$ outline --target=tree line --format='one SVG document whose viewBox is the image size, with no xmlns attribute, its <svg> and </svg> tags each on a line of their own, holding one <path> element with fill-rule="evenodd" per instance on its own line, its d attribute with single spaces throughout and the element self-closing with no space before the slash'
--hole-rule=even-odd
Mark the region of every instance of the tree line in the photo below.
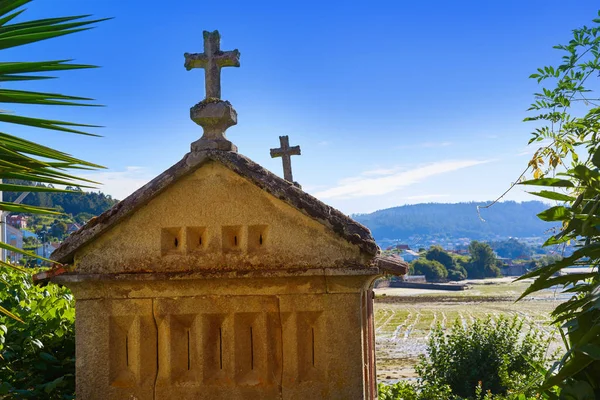
<svg viewBox="0 0 600 400">
<path fill-rule="evenodd" d="M 84 192 L 81 188 L 72 186 L 65 188 L 71 192 L 30 192 L 25 198 L 22 203 L 28 205 L 50 208 L 55 208 L 65 212 L 65 214 L 70 214 L 76 221 L 81 222 L 81 218 L 77 219 L 78 215 L 83 214 L 89 218 L 100 214 L 116 204 L 118 200 L 114 199 L 109 195 L 99 192 Z M 23 192 L 12 192 L 6 191 L 4 194 L 4 201 L 12 202 Z M 31 186 L 31 182 L 15 180 L 7 180 L 6 183 Z M 37 186 L 48 186 L 41 184 Z"/>
<path fill-rule="evenodd" d="M 424 256 L 413 261 L 410 265 L 409 275 L 424 275 L 428 282 L 457 281 L 467 279 L 477 279 L 501 276 L 499 266 L 501 265 L 496 256 L 491 246 L 487 243 L 472 241 L 469 246 L 469 256 L 463 256 L 452 254 L 446 251 L 440 246 L 431 246 L 428 250 L 424 252 Z"/>
</svg>

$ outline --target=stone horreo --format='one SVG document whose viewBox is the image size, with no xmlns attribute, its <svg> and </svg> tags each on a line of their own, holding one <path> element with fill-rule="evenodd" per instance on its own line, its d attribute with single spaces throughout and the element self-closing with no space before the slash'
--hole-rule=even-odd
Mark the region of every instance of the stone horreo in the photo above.
<svg viewBox="0 0 600 400">
<path fill-rule="evenodd" d="M 106 212 L 90 221 L 66 240 L 51 256 L 59 266 L 34 278 L 39 282 L 51 281 L 71 288 L 76 300 L 76 395 L 81 400 L 134 399 L 143 400 L 184 399 L 374 399 L 376 395 L 372 288 L 374 280 L 384 273 L 406 274 L 407 264 L 382 257 L 368 229 L 245 157 L 225 137 L 225 129 L 237 123 L 237 115 L 230 103 L 220 99 L 220 67 L 239 66 L 239 51 L 221 52 L 219 32 L 204 32 L 204 54 L 185 54 L 185 68 L 205 68 L 207 98 L 191 109 L 191 119 L 203 127 L 204 133 L 183 159 Z"/>
</svg>

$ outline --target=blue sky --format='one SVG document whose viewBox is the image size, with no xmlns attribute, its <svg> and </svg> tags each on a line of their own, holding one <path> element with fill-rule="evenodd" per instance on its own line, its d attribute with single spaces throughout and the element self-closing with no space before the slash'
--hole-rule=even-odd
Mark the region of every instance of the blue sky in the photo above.
<svg viewBox="0 0 600 400">
<path fill-rule="evenodd" d="M 222 50 L 240 49 L 242 68 L 225 68 L 222 73 L 222 97 L 231 102 L 238 112 L 238 125 L 228 130 L 228 136 L 243 154 L 282 176 L 281 160 L 269 157 L 269 148 L 278 146 L 278 135 L 289 135 L 292 145 L 300 144 L 303 155 L 293 158 L 294 177 L 306 191 L 347 213 L 366 212 L 408 203 L 489 200 L 501 194 L 520 173 L 534 149 L 526 146 L 533 125 L 521 122 L 538 86 L 527 77 L 539 66 L 558 63 L 561 54 L 551 46 L 569 41 L 570 30 L 592 21 L 599 7 L 596 1 L 516 0 L 490 1 L 382 1 L 372 2 L 310 1 L 296 2 L 179 0 L 172 2 L 101 0 L 37 0 L 29 5 L 24 19 L 81 14 L 115 18 L 89 31 L 4 52 L 5 61 L 75 58 L 77 62 L 101 65 L 100 69 L 70 72 L 56 80 L 24 83 L 20 88 L 93 97 L 106 108 L 13 108 L 27 114 L 102 125 L 101 138 L 82 137 L 58 132 L 11 128 L 7 130 L 108 167 L 89 176 L 104 183 L 101 190 L 121 199 L 179 160 L 203 131 L 189 119 L 189 108 L 204 98 L 204 75 L 202 70 L 185 71 L 183 52 L 202 52 L 202 30 L 220 30 Z M 506 199 L 522 200 L 533 199 L 519 187 Z"/>
</svg>

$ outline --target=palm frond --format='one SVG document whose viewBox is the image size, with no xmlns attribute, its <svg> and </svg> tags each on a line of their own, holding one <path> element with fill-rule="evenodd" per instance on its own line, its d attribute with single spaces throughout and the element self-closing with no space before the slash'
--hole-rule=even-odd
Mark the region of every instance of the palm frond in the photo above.
<svg viewBox="0 0 600 400">
<path fill-rule="evenodd" d="M 73 175 L 69 171 L 86 170 L 93 170 L 104 167 L 95 163 L 85 161 L 58 150 L 0 131 L 0 191 L 26 192 L 31 191 L 47 192 L 56 191 L 62 192 L 70 190 L 44 186 L 43 184 L 71 186 L 89 188 L 98 183 L 91 180 Z M 16 22 L 25 10 L 20 8 L 32 0 L 0 0 L 0 50 L 25 45 L 90 29 L 105 19 L 88 19 L 89 15 L 71 16 Z M 83 69 L 96 68 L 92 65 L 72 63 L 72 60 L 54 60 L 41 61 L 0 61 L 0 81 L 8 84 L 54 78 L 46 73 Z M 0 103 L 51 106 L 98 106 L 89 102 L 94 99 L 86 97 L 7 88 L 3 86 L 0 90 Z M 96 125 L 19 115 L 3 109 L 0 113 L 0 123 L 92 136 L 99 136 L 87 131 L 91 128 L 99 128 Z M 0 211 L 13 213 L 60 214 L 57 210 L 48 208 L 0 201 Z M 51 261 L 7 244 L 0 242 L 0 249 L 28 255 L 49 262 Z M 18 316 L 0 306 L 0 312 L 18 320 Z M 0 260 L 0 267 L 23 270 L 20 268 Z M 25 180 L 25 184 L 6 183 L 6 179 Z"/>
</svg>

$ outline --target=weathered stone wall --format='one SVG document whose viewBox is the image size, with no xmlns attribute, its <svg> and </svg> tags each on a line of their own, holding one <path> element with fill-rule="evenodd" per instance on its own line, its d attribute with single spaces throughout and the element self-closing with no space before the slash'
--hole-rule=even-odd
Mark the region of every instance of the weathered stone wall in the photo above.
<svg viewBox="0 0 600 400">
<path fill-rule="evenodd" d="M 116 280 L 101 278 L 91 281 L 81 276 L 59 277 L 72 288 L 77 300 L 77 398 L 86 399 L 325 399 L 350 399 L 369 398 L 369 384 L 375 384 L 365 376 L 373 366 L 369 334 L 373 322 L 369 317 L 370 285 L 375 277 L 365 270 L 359 275 L 342 275 L 340 271 L 328 270 L 326 275 L 303 274 L 295 277 L 257 277 L 222 279 L 177 279 L 169 281 L 141 279 L 130 276 Z"/>
<path fill-rule="evenodd" d="M 286 203 L 265 192 L 219 163 L 211 162 L 174 184 L 144 206 L 77 252 L 74 264 L 78 273 L 162 272 L 208 270 L 300 269 L 367 264 L 370 256 L 363 254 L 358 247 L 341 238 L 322 224 L 300 213 Z"/>
</svg>

